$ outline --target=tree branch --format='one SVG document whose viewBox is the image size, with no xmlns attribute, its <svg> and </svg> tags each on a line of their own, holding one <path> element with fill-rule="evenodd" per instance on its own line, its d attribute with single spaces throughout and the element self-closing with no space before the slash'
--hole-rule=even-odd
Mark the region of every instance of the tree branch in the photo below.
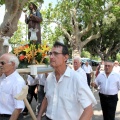
<svg viewBox="0 0 120 120">
<path fill-rule="evenodd" d="M 119 49 L 120 49 L 120 43 L 119 43 L 114 47 L 113 51 L 111 46 L 107 54 L 108 55 L 112 54 Z"/>
<path fill-rule="evenodd" d="M 84 46 L 89 42 L 95 39 L 98 39 L 100 36 L 100 31 L 97 31 L 99 32 L 95 35 L 92 35 L 82 42 L 82 46 Z"/>
<path fill-rule="evenodd" d="M 92 22 L 90 22 L 85 29 L 84 29 L 79 33 L 81 37 L 88 33 L 92 27 Z"/>
<path fill-rule="evenodd" d="M 69 34 L 65 28 L 57 21 L 45 21 L 43 22 L 48 22 L 57 24 L 59 27 L 63 32 L 65 36 L 69 39 L 70 43 L 74 45 L 73 37 Z"/>
<path fill-rule="evenodd" d="M 80 5 L 81 0 L 78 0 L 78 2 L 76 6 L 75 5 L 75 9 L 79 8 L 79 3 Z"/>
</svg>

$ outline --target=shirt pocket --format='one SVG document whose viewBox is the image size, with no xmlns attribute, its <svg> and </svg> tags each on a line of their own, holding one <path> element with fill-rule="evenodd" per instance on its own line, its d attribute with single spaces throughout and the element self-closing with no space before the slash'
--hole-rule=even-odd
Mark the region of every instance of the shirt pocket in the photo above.
<svg viewBox="0 0 120 120">
<path fill-rule="evenodd" d="M 75 98 L 76 98 L 74 93 L 69 93 L 71 94 L 65 93 L 64 93 L 60 95 L 59 99 L 60 103 L 60 107 L 62 107 L 68 111 L 71 111 L 73 108 L 75 102 L 76 102 Z"/>
<path fill-rule="evenodd" d="M 11 102 L 10 101 L 11 94 L 8 93 L 4 91 L 1 91 L 1 102 L 6 105 Z"/>
</svg>

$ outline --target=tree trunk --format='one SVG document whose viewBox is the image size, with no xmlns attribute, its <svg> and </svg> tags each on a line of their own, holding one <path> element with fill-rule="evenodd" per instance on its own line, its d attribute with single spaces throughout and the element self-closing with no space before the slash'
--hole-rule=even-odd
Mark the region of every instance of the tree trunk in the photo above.
<svg viewBox="0 0 120 120">
<path fill-rule="evenodd" d="M 2 55 L 4 53 L 8 52 L 9 48 L 9 46 L 3 46 L 3 42 L 2 37 L 5 36 L 11 37 L 13 34 L 17 29 L 17 25 L 22 12 L 23 7 L 28 0 L 25 0 L 21 2 L 21 0 L 8 0 L 10 1 L 5 1 L 5 11 L 8 11 L 6 12 L 5 12 L 4 19 L 1 25 L 0 26 L 0 55 Z"/>
<path fill-rule="evenodd" d="M 79 48 L 80 49 L 75 48 L 74 50 L 73 48 L 72 54 L 72 58 L 75 56 L 80 56 L 81 58 L 81 49 Z"/>
</svg>

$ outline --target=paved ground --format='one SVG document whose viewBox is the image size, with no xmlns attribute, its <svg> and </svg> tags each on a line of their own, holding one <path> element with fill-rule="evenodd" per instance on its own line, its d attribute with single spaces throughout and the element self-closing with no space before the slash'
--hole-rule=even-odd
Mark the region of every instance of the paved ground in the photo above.
<svg viewBox="0 0 120 120">
<path fill-rule="evenodd" d="M 98 93 L 96 90 L 94 93 L 96 100 L 97 98 L 97 103 L 98 103 L 94 108 L 94 114 L 92 120 L 103 120 L 103 118 L 101 108 L 99 99 L 98 94 Z M 120 120 L 120 99 L 118 102 L 116 114 L 116 119 L 114 120 Z M 35 112 L 35 109 L 36 103 L 34 99 L 32 102 L 32 107 Z M 28 116 L 24 117 L 24 120 L 32 120 L 31 116 L 30 115 L 26 115 Z M 119 93 L 119 100 L 120 98 L 120 91 Z M 45 120 L 44 117 L 43 120 Z"/>
</svg>

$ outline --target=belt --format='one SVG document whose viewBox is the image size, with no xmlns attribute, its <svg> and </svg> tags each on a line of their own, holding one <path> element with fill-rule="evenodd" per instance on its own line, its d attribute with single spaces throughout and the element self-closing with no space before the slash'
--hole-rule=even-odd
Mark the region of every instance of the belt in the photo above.
<svg viewBox="0 0 120 120">
<path fill-rule="evenodd" d="M 53 120 L 51 119 L 46 116 L 46 120 Z"/>
<path fill-rule="evenodd" d="M 109 98 L 116 97 L 117 95 L 118 94 L 112 95 L 107 95 L 100 93 L 99 94 L 99 95 L 104 97 Z"/>
<path fill-rule="evenodd" d="M 6 114 L 0 114 L 0 117 L 10 117 L 12 115 Z"/>
</svg>

